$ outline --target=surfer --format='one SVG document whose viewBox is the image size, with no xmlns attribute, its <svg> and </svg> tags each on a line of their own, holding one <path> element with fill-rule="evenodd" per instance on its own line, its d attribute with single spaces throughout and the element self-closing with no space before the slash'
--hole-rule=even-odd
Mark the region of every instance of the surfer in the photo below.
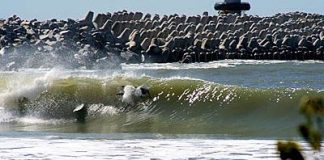
<svg viewBox="0 0 324 160">
<path fill-rule="evenodd" d="M 129 106 L 134 106 L 139 102 L 143 100 L 148 97 L 151 98 L 150 92 L 148 87 L 147 87 L 143 85 L 136 87 L 132 85 L 125 85 L 127 86 L 122 86 L 122 91 L 116 94 L 122 96 L 121 99 L 121 101 Z"/>
<path fill-rule="evenodd" d="M 86 118 L 88 113 L 88 105 L 86 104 L 82 104 L 78 106 L 73 110 L 73 112 L 75 115 L 75 117 L 78 123 L 85 123 Z"/>
<path fill-rule="evenodd" d="M 151 98 L 149 88 L 143 85 L 136 87 L 132 85 L 125 85 L 127 86 L 122 86 L 122 90 L 116 94 L 122 97 L 121 98 L 122 103 L 126 104 L 126 109 L 130 107 L 133 107 L 140 102 L 144 100 L 148 97 Z M 78 123 L 85 123 L 87 115 L 88 115 L 88 108 L 89 108 L 88 104 L 81 104 L 74 108 L 73 112 Z"/>
<path fill-rule="evenodd" d="M 26 97 L 21 97 L 19 98 L 18 99 L 18 112 L 20 116 L 25 116 L 26 112 L 26 108 L 28 103 L 29 103 L 29 99 Z"/>
</svg>

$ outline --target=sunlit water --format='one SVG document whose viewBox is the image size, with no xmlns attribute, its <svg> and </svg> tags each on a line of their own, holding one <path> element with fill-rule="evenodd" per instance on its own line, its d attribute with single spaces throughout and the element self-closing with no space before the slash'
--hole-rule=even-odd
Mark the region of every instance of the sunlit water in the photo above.
<svg viewBox="0 0 324 160">
<path fill-rule="evenodd" d="M 123 64 L 120 68 L 112 70 L 65 70 L 61 68 L 51 69 L 21 69 L 17 72 L 0 72 L 0 79 L 0 146 L 0 159 L 248 159 L 278 159 L 276 144 L 278 139 L 292 139 L 301 141 L 295 129 L 303 120 L 297 110 L 293 110 L 286 105 L 298 105 L 300 97 L 305 94 L 323 96 L 324 84 L 324 63 L 315 61 L 298 62 L 294 61 L 251 61 L 227 60 L 217 62 L 189 64 Z M 155 85 L 159 86 L 150 86 L 155 100 L 144 109 L 128 113 L 118 113 L 119 102 L 114 97 L 117 87 L 128 83 Z M 62 78 L 56 85 L 56 92 L 70 93 L 69 97 L 50 99 L 42 98 L 39 103 L 34 103 L 35 108 L 26 117 L 21 117 L 16 112 L 6 111 L 17 97 L 36 97 L 45 92 L 53 92 L 47 83 Z M 70 115 L 68 109 L 54 109 L 42 106 L 77 105 L 78 101 L 71 101 L 71 95 L 83 101 L 95 103 L 100 102 L 110 104 L 96 110 L 85 124 L 80 127 Z M 324 152 L 312 152 L 306 143 L 302 142 L 304 153 L 308 159 L 324 159 Z M 69 86 L 77 86 L 82 89 L 75 93 Z M 104 88 L 105 92 L 98 92 L 98 85 Z M 107 95 L 114 98 L 107 101 Z"/>
</svg>

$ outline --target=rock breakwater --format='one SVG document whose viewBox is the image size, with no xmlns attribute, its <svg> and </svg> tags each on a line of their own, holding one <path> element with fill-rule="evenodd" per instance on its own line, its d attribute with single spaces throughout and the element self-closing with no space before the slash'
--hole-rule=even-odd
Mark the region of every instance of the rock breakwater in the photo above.
<svg viewBox="0 0 324 160">
<path fill-rule="evenodd" d="M 6 19 L 0 19 L 0 70 L 10 70 L 22 67 L 52 67 L 58 64 L 73 68 L 100 68 L 113 67 L 123 62 L 129 63 L 154 62 L 160 63 L 173 62 L 189 63 L 194 62 L 205 62 L 226 59 L 253 59 L 276 60 L 324 60 L 324 15 L 296 12 L 279 14 L 269 17 L 249 16 L 245 15 L 241 16 L 233 14 L 219 16 L 209 15 L 206 11 L 201 15 L 194 16 L 176 15 L 154 15 L 137 12 L 120 11 L 115 13 L 95 14 L 90 11 L 83 19 L 79 20 L 68 19 L 64 20 L 53 19 L 44 21 L 32 20 L 23 20 L 17 16 L 13 16 Z"/>
</svg>

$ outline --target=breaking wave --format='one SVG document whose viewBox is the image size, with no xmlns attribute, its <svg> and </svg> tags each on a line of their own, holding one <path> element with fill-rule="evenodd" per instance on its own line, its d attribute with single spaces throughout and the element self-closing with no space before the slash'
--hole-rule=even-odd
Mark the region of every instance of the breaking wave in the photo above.
<svg viewBox="0 0 324 160">
<path fill-rule="evenodd" d="M 0 82 L 1 91 L 0 96 L 0 123 L 17 125 L 30 124 L 41 126 L 56 125 L 50 129 L 73 132 L 80 127 L 75 122 L 74 108 L 81 104 L 87 104 L 89 108 L 87 120 L 82 129 L 88 132 L 109 132 L 172 133 L 177 133 L 220 134 L 273 136 L 288 135 L 296 135 L 295 128 L 302 119 L 298 112 L 299 100 L 304 96 L 324 96 L 323 91 L 311 89 L 291 89 L 283 88 L 261 89 L 232 86 L 194 79 L 180 77 L 172 78 L 156 78 L 141 76 L 122 75 L 107 77 L 84 76 L 76 75 L 61 76 L 53 71 L 45 75 L 35 78 L 10 79 L 9 76 L 2 76 Z M 121 102 L 120 98 L 117 94 L 123 85 L 131 85 L 138 86 L 143 84 L 149 86 L 152 98 L 145 99 L 134 106 L 129 107 Z M 20 105 L 24 105 L 23 110 Z"/>
</svg>

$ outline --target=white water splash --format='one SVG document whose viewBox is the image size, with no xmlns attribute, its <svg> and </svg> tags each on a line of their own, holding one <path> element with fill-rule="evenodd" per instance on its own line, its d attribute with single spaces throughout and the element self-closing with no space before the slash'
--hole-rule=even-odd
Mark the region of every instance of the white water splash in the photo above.
<svg viewBox="0 0 324 160">
<path fill-rule="evenodd" d="M 2 91 L 2 93 L 0 93 L 0 106 L 5 108 L 8 107 L 16 107 L 17 104 L 19 99 L 23 97 L 27 98 L 28 100 L 32 100 L 36 98 L 40 93 L 44 91 L 50 86 L 53 81 L 57 79 L 62 78 L 60 70 L 61 69 L 55 68 L 48 72 L 44 75 L 34 79 L 31 83 L 32 84 L 26 84 L 26 80 L 22 77 L 22 78 L 11 79 L 9 84 L 8 85 L 6 90 Z"/>
<path fill-rule="evenodd" d="M 229 159 L 263 159 L 276 160 L 280 158 L 276 150 L 276 140 L 244 140 L 222 139 L 138 139 L 120 139 L 116 140 L 98 139 L 69 139 L 53 136 L 35 138 L 31 137 L 19 137 L 15 138 L 5 137 L 0 137 L 0 154 L 2 159 L 60 159 L 64 160 L 73 159 L 118 159 L 122 160 L 131 159 L 162 159 L 171 160 L 175 159 L 179 160 L 192 159 Z M 304 151 L 307 159 L 323 159 L 324 157 L 323 153 L 314 153 L 308 149 Z M 303 147 L 310 148 L 304 143 L 302 143 Z"/>
<path fill-rule="evenodd" d="M 297 65 L 301 63 L 304 64 L 311 64 L 324 63 L 323 61 L 316 61 L 312 60 L 306 61 L 292 61 L 272 60 L 266 60 L 268 61 L 262 60 L 222 60 L 218 61 L 207 62 L 195 63 L 186 64 L 178 63 L 152 63 L 146 64 L 148 63 L 136 64 L 121 64 L 123 70 L 178 70 L 199 69 L 208 69 L 225 68 L 236 67 L 240 65 L 254 65 L 267 64 L 271 64 L 290 63 L 297 64 Z"/>
</svg>

